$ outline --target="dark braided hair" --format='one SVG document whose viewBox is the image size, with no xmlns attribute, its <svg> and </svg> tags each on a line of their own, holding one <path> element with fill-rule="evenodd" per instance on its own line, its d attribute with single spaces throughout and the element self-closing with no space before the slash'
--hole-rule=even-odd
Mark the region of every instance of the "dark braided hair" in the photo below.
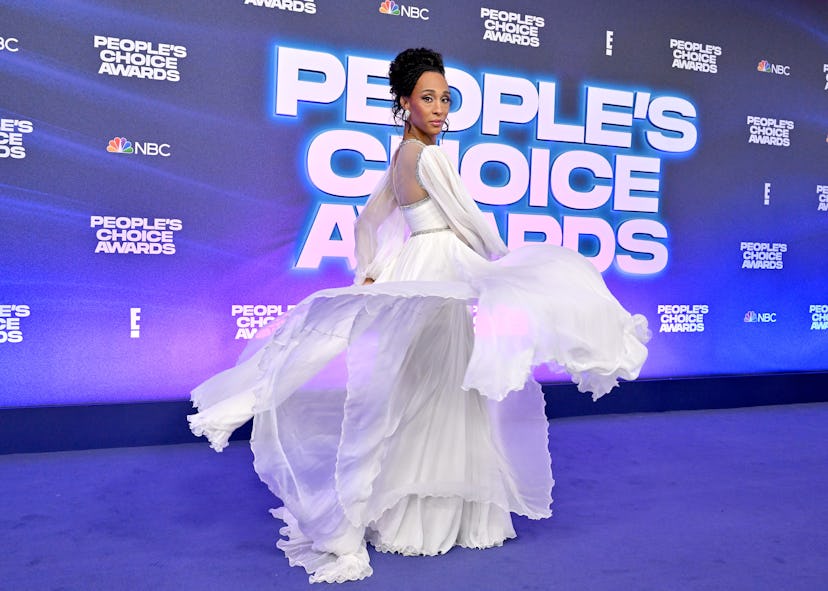
<svg viewBox="0 0 828 591">
<path fill-rule="evenodd" d="M 403 51 L 390 63 L 389 72 L 389 80 L 393 99 L 392 112 L 395 120 L 401 121 L 403 108 L 400 101 L 401 97 L 409 97 L 421 75 L 426 72 L 435 72 L 445 75 L 445 71 L 441 54 L 427 48 L 411 48 Z"/>
</svg>

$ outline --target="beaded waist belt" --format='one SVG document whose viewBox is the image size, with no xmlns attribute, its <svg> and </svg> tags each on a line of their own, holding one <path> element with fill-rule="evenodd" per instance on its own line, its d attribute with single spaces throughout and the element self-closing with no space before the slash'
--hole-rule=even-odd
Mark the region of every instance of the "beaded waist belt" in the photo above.
<svg viewBox="0 0 828 591">
<path fill-rule="evenodd" d="M 450 227 L 439 228 L 431 229 L 416 231 L 410 234 L 410 237 L 426 234 L 434 233 L 439 232 L 451 231 Z"/>
</svg>

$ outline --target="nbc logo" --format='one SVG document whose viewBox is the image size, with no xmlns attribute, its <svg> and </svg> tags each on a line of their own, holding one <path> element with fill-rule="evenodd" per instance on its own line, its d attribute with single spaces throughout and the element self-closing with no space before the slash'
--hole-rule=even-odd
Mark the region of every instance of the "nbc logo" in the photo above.
<svg viewBox="0 0 828 591">
<path fill-rule="evenodd" d="M 754 311 L 747 311 L 744 316 L 744 323 L 775 323 L 777 314 L 775 313 L 758 313 Z"/>
<path fill-rule="evenodd" d="M 0 36 L 0 51 L 7 51 L 13 53 L 19 52 L 19 39 L 12 37 L 4 37 Z"/>
<path fill-rule="evenodd" d="M 790 66 L 776 64 L 772 64 L 766 60 L 760 60 L 757 66 L 757 71 L 764 73 L 771 73 L 779 75 L 790 76 Z"/>
<path fill-rule="evenodd" d="M 410 18 L 425 20 L 429 20 L 429 9 L 412 6 L 399 5 L 393 0 L 383 0 L 380 5 L 379 13 L 397 16 L 402 16 Z"/>
<path fill-rule="evenodd" d="M 124 137 L 117 136 L 108 141 L 107 151 L 111 153 L 126 154 L 135 154 L 147 156 L 155 156 L 170 157 L 170 145 L 166 143 L 144 142 L 131 142 Z"/>
<path fill-rule="evenodd" d="M 134 152 L 132 145 L 130 141 L 123 137 L 115 137 L 108 142 L 107 151 L 113 153 L 128 153 L 130 154 Z"/>
</svg>

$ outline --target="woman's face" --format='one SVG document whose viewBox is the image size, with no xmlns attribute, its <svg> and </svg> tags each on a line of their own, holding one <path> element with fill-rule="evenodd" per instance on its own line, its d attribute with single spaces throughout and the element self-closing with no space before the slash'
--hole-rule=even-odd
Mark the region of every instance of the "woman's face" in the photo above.
<svg viewBox="0 0 828 591">
<path fill-rule="evenodd" d="M 419 78 L 410 96 L 401 98 L 401 105 L 410 112 L 408 119 L 409 128 L 407 129 L 412 135 L 420 140 L 434 142 L 434 138 L 441 132 L 450 108 L 450 91 L 444 76 L 437 72 L 425 72 Z"/>
</svg>

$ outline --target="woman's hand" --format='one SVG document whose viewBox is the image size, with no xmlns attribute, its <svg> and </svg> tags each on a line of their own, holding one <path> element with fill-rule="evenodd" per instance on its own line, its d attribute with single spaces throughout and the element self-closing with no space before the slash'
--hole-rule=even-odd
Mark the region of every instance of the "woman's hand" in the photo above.
<svg viewBox="0 0 828 591">
<path fill-rule="evenodd" d="M 363 285 L 369 285 L 374 283 L 374 279 L 366 277 L 362 284 Z"/>
</svg>

